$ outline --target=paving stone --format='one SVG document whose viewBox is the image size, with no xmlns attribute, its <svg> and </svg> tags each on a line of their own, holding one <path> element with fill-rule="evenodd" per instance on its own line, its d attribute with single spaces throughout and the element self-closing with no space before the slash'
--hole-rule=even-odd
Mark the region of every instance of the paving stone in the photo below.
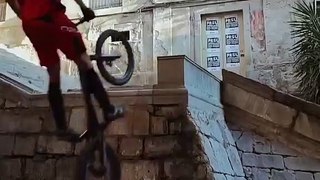
<svg viewBox="0 0 320 180">
<path fill-rule="evenodd" d="M 240 138 L 236 142 L 236 144 L 239 150 L 246 152 L 253 152 L 253 135 L 251 133 L 245 132 L 244 132 Z"/>
<path fill-rule="evenodd" d="M 320 180 L 320 173 L 315 173 L 314 176 L 315 180 Z"/>
<path fill-rule="evenodd" d="M 295 175 L 294 175 L 293 171 L 289 171 L 285 170 L 286 171 L 271 170 L 271 179 L 274 180 L 293 180 L 295 179 Z"/>
<path fill-rule="evenodd" d="M 284 165 L 282 156 L 278 155 L 267 155 L 261 154 L 261 155 L 250 153 L 243 153 L 242 156 L 242 161 L 244 166 L 258 167 L 265 168 L 271 168 L 284 169 Z"/>
<path fill-rule="evenodd" d="M 297 171 L 295 172 L 296 180 L 314 180 L 313 174 L 308 172 L 303 172 Z"/>
<path fill-rule="evenodd" d="M 308 158 L 306 157 L 288 157 L 284 159 L 285 165 L 288 169 L 302 171 L 320 171 L 320 160 Z"/>
</svg>

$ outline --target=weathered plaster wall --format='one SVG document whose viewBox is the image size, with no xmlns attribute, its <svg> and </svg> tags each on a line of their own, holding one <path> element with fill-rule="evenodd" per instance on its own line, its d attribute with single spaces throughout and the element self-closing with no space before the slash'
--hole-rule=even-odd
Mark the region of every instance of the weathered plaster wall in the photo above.
<svg viewBox="0 0 320 180">
<path fill-rule="evenodd" d="M 233 137 L 235 141 L 243 166 L 246 178 L 252 180 L 320 180 L 320 160 L 310 157 L 301 154 L 289 148 L 285 145 L 277 141 L 260 136 L 254 132 L 246 129 L 241 128 L 236 124 L 228 123 L 228 127 L 231 129 Z"/>
<path fill-rule="evenodd" d="M 245 51 L 244 61 L 239 69 L 228 69 L 239 73 L 245 76 L 276 88 L 286 92 L 293 92 L 296 88 L 296 86 L 292 71 L 293 67 L 292 63 L 293 59 L 289 51 L 294 41 L 290 36 L 290 28 L 287 22 L 292 18 L 290 15 L 291 6 L 297 0 L 276 0 L 278 1 L 264 0 L 234 1 L 219 1 L 205 0 L 200 2 L 196 2 L 191 0 L 177 0 L 173 1 L 163 0 L 149 1 L 151 0 L 123 0 L 123 6 L 101 10 L 97 10 L 96 13 L 100 17 L 91 22 L 80 28 L 87 42 L 89 49 L 94 47 L 93 44 L 97 36 L 91 35 L 108 28 L 113 28 L 121 30 L 125 29 L 130 30 L 133 38 L 131 42 L 135 53 L 137 64 L 137 74 L 129 84 L 151 84 L 156 83 L 156 75 L 154 71 L 156 67 L 156 57 L 164 55 L 176 55 L 183 54 L 195 60 L 197 63 L 202 64 L 201 59 L 201 30 L 200 23 L 202 14 L 211 14 L 239 10 L 243 11 Z M 10 50 L 30 61 L 37 63 L 37 59 L 35 53 L 21 30 L 19 22 L 13 18 L 12 10 L 8 7 L 7 12 L 8 23 L 0 24 L 0 44 L 9 45 Z M 67 7 L 67 15 L 72 18 L 78 18 L 82 16 L 76 4 L 72 1 L 62 1 Z M 65 72 L 72 75 L 76 74 L 76 70 L 73 63 L 67 62 L 63 62 L 63 68 Z M 150 11 L 142 13 L 138 11 L 144 8 L 149 8 Z M 219 73 L 215 76 L 222 77 Z"/>
<path fill-rule="evenodd" d="M 292 63 L 294 59 L 289 51 L 294 42 L 290 34 L 290 27 L 287 22 L 294 18 L 289 14 L 292 10 L 291 6 L 294 5 L 295 0 L 263 0 L 261 1 L 250 1 L 251 26 L 252 60 L 248 69 L 248 77 L 286 92 L 291 92 L 295 91 L 296 87 L 293 71 L 293 65 Z M 309 0 L 306 2 L 314 2 Z"/>
</svg>

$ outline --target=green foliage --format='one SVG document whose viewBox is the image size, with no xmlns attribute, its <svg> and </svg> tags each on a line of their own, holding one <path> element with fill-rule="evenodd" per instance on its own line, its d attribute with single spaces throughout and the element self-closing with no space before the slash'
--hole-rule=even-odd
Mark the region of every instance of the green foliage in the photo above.
<svg viewBox="0 0 320 180">
<path fill-rule="evenodd" d="M 320 104 L 320 39 L 320 10 L 315 7 L 314 3 L 307 4 L 304 0 L 299 2 L 296 2 L 294 7 L 292 7 L 294 11 L 292 13 L 295 20 L 288 22 L 292 28 L 291 33 L 293 37 L 297 40 L 291 50 L 295 58 L 294 64 L 295 68 L 295 75 L 297 79 L 299 79 L 299 92 L 302 96 L 306 100 Z"/>
</svg>

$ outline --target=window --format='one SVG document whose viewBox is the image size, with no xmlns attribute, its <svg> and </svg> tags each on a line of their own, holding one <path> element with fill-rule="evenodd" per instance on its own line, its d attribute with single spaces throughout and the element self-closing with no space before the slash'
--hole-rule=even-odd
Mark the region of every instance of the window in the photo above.
<svg viewBox="0 0 320 180">
<path fill-rule="evenodd" d="M 106 8 L 117 7 L 121 7 L 122 5 L 122 0 L 90 0 L 89 3 L 90 8 L 92 8 L 94 10 L 102 9 Z"/>
<path fill-rule="evenodd" d="M 5 21 L 6 9 L 6 1 L 4 0 L 0 0 L 0 21 Z"/>
</svg>

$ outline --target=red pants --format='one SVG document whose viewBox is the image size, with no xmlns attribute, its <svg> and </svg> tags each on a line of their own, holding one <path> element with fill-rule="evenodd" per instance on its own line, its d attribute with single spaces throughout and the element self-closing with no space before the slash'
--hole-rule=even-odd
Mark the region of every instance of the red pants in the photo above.
<svg viewBox="0 0 320 180">
<path fill-rule="evenodd" d="M 40 65 L 43 66 L 49 67 L 61 62 L 60 61 L 57 51 L 59 49 L 65 54 L 67 58 L 76 61 L 78 61 L 82 53 L 86 52 L 86 48 L 83 41 L 80 33 L 75 25 L 64 13 L 58 12 L 59 13 L 54 13 L 44 18 L 38 19 L 33 20 L 23 21 L 23 28 L 25 33 L 30 40 L 37 53 L 40 60 Z"/>
</svg>

